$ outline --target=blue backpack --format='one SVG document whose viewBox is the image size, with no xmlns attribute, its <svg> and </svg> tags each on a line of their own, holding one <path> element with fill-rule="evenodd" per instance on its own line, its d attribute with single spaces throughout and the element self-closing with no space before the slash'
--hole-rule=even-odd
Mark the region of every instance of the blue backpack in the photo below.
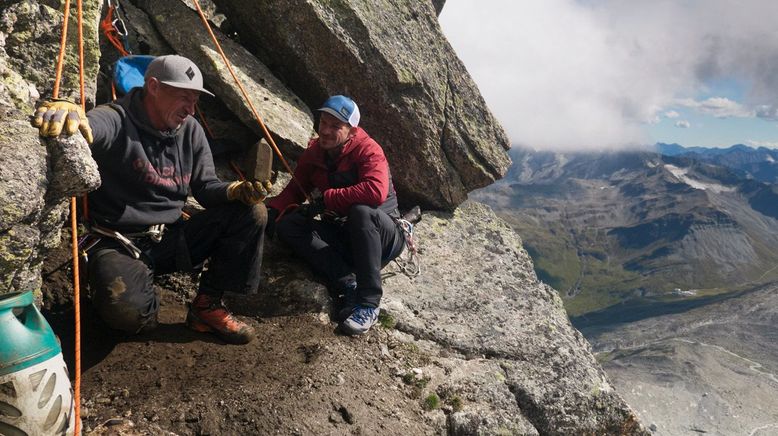
<svg viewBox="0 0 778 436">
<path fill-rule="evenodd" d="M 113 79 L 116 90 L 119 95 L 127 94 L 133 87 L 142 87 L 144 84 L 144 75 L 148 66 L 155 58 L 155 56 L 145 55 L 131 55 L 120 58 L 114 65 L 113 74 Z"/>
</svg>

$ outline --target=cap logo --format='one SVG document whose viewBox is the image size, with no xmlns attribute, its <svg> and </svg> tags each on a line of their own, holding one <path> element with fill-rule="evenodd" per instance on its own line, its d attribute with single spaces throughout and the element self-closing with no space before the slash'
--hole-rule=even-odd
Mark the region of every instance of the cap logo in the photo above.
<svg viewBox="0 0 778 436">
<path fill-rule="evenodd" d="M 186 72 L 185 73 L 190 80 L 191 80 L 194 78 L 195 74 L 191 66 L 186 70 Z"/>
<path fill-rule="evenodd" d="M 348 119 L 350 115 L 349 110 L 344 106 L 342 107 L 341 107 L 339 111 L 342 116 L 346 119 Z"/>
</svg>

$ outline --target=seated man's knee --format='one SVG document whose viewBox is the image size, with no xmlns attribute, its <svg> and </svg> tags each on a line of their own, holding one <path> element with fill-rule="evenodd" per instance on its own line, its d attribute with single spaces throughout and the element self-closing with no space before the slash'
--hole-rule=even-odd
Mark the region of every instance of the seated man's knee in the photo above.
<svg viewBox="0 0 778 436">
<path fill-rule="evenodd" d="M 129 333 L 136 333 L 156 326 L 159 303 L 159 298 L 153 288 L 151 275 L 147 271 L 142 271 L 140 267 L 132 269 L 132 265 L 124 265 L 129 267 L 125 274 L 116 274 L 110 277 L 103 273 L 99 278 L 92 275 L 90 282 L 92 301 L 96 311 L 108 326 L 114 329 Z M 129 271 L 137 268 L 139 271 Z"/>
<path fill-rule="evenodd" d="M 156 295 L 152 295 L 145 298 L 127 298 L 123 295 L 119 295 L 118 298 L 100 298 L 95 301 L 96 309 L 100 317 L 110 328 L 128 333 L 137 333 L 143 330 L 148 330 L 156 327 L 157 322 L 158 302 Z"/>
<path fill-rule="evenodd" d="M 284 215 L 275 225 L 275 233 L 282 239 L 288 235 L 293 235 L 298 233 L 305 229 L 309 228 L 308 218 L 299 213 L 291 212 Z"/>
<path fill-rule="evenodd" d="M 355 204 L 350 207 L 348 213 L 348 220 L 351 222 L 359 222 L 367 220 L 371 218 L 375 211 L 375 208 L 362 204 Z"/>
</svg>

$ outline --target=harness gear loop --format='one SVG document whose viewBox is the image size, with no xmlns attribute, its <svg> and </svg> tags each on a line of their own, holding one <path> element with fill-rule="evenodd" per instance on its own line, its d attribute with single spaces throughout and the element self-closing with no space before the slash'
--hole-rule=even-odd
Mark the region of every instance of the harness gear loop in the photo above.
<svg viewBox="0 0 778 436">
<path fill-rule="evenodd" d="M 402 230 L 405 237 L 405 244 L 408 251 L 407 259 L 401 259 L 406 256 L 406 252 L 401 253 L 401 255 L 394 259 L 395 263 L 405 275 L 412 278 L 421 274 L 421 263 L 417 248 L 413 236 L 414 226 L 410 221 L 400 218 L 395 220 Z"/>
<path fill-rule="evenodd" d="M 153 243 L 158 243 L 162 240 L 165 230 L 165 224 L 159 224 L 150 226 L 147 230 L 141 232 L 129 233 L 121 233 L 115 230 L 92 223 L 88 228 L 90 232 L 96 234 L 114 239 L 120 243 L 134 259 L 139 259 L 143 251 L 135 245 L 132 239 L 143 238 L 148 237 Z"/>
</svg>

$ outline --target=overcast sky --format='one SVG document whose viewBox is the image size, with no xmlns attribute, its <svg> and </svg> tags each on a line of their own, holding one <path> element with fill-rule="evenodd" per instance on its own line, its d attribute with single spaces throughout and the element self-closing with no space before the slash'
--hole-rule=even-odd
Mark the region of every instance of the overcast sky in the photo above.
<svg viewBox="0 0 778 436">
<path fill-rule="evenodd" d="M 610 148 L 675 141 L 687 146 L 727 146 L 737 143 L 778 147 L 778 0 L 653 0 L 649 1 L 599 0 L 448 0 L 439 19 L 445 33 L 482 91 L 485 99 L 514 142 L 542 149 Z"/>
</svg>

